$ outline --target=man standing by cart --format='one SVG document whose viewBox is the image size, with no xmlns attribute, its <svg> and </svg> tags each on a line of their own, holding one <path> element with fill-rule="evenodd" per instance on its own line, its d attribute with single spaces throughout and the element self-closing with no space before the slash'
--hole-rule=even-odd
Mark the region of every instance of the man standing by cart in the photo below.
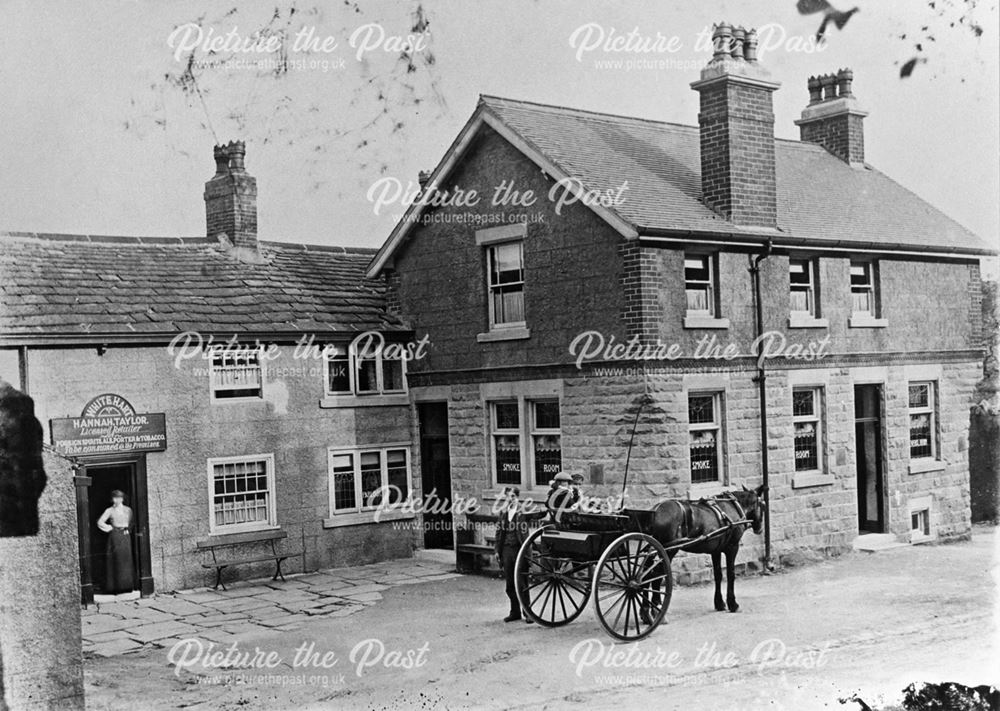
<svg viewBox="0 0 1000 711">
<path fill-rule="evenodd" d="M 523 614 L 517 596 L 517 585 L 515 577 L 515 567 L 517 556 L 521 546 L 530 533 L 531 522 L 545 516 L 545 511 L 531 512 L 524 511 L 519 498 L 520 492 L 518 487 L 508 487 L 505 491 L 507 503 L 505 508 L 500 514 L 496 529 L 495 550 L 506 581 L 506 593 L 509 600 L 510 608 L 508 616 L 504 618 L 504 622 L 513 622 L 523 618 L 528 623 L 532 622 L 531 617 Z"/>
</svg>

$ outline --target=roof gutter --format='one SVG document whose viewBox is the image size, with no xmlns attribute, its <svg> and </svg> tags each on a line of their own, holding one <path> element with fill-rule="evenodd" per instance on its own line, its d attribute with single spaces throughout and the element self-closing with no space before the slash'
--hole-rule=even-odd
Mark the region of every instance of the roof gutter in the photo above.
<svg viewBox="0 0 1000 711">
<path fill-rule="evenodd" d="M 850 253 L 867 252 L 926 257 L 951 258 L 996 256 L 1000 251 L 969 247 L 959 247 L 946 249 L 899 243 L 886 243 L 865 241 L 821 240 L 793 236 L 785 232 L 768 230 L 753 233 L 716 230 L 711 231 L 640 228 L 639 241 L 688 243 L 695 241 L 701 243 L 732 247 L 735 243 L 751 250 L 760 249 L 761 240 L 771 241 L 774 247 L 810 248 L 819 251 L 830 251 Z"/>
<path fill-rule="evenodd" d="M 256 341 L 281 344 L 296 344 L 312 335 L 317 343 L 334 342 L 349 342 L 366 330 L 343 331 L 287 332 L 265 331 L 251 332 L 215 331 L 198 332 L 192 331 L 182 332 L 174 331 L 125 334 L 121 333 L 109 333 L 49 332 L 34 334 L 14 334 L 8 333 L 0 335 L 0 349 L 46 346 L 61 347 L 128 346 L 146 345 L 151 346 L 167 345 L 187 334 L 196 334 L 207 340 L 208 338 L 229 340 L 235 337 L 237 342 Z M 413 329 L 399 328 L 372 328 L 384 334 L 412 335 Z"/>
</svg>

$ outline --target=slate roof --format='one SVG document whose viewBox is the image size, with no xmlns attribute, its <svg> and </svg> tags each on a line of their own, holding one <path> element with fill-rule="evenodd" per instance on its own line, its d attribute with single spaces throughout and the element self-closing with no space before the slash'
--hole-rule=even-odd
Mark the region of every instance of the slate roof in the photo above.
<svg viewBox="0 0 1000 711">
<path fill-rule="evenodd" d="M 774 236 L 776 244 L 941 252 L 975 254 L 996 254 L 996 248 L 870 165 L 855 169 L 817 144 L 781 139 L 775 140 L 778 231 L 735 225 L 709 208 L 701 199 L 699 127 L 573 109 L 483 95 L 468 127 L 484 112 L 493 117 L 563 173 L 580 179 L 586 189 L 616 189 L 627 179 L 624 204 L 609 209 L 641 235 L 664 232 L 706 236 L 724 234 L 736 239 L 753 235 Z M 418 221 L 406 218 L 383 247 L 368 273 L 375 273 Z M 437 174 L 458 146 L 457 140 L 432 176 L 432 181 L 446 181 L 446 176 Z"/>
<path fill-rule="evenodd" d="M 266 242 L 261 242 L 262 264 L 241 261 L 219 243 L 205 238 L 135 238 L 0 232 L 0 340 L 11 342 L 37 337 L 58 338 L 109 335 L 128 339 L 194 330 L 207 334 L 289 334 L 404 330 L 399 321 L 385 312 L 384 289 L 379 282 L 365 278 L 364 272 L 374 250 Z"/>
<path fill-rule="evenodd" d="M 483 95 L 481 102 L 495 115 L 571 175 L 579 176 L 585 185 L 598 189 L 615 188 L 626 178 L 629 182 L 628 199 L 616 211 L 640 230 L 729 230 L 733 226 L 701 202 L 699 127 L 689 126 L 575 110 Z M 941 250 L 978 248 L 988 252 L 995 251 L 978 236 L 871 166 L 855 169 L 817 144 L 783 139 L 775 139 L 778 222 L 781 231 L 807 240 L 892 245 Z"/>
</svg>

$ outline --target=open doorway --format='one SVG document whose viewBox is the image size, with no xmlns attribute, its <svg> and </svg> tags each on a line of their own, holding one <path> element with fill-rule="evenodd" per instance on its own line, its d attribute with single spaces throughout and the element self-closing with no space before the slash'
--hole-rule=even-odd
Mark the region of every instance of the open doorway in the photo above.
<svg viewBox="0 0 1000 711">
<path fill-rule="evenodd" d="M 878 384 L 855 385 L 855 439 L 857 470 L 858 519 L 860 533 L 885 533 L 884 468 L 883 387 Z"/>
<path fill-rule="evenodd" d="M 111 563 L 107 555 L 109 534 L 100 530 L 96 523 L 102 514 L 111 504 L 111 492 L 117 490 L 124 492 L 124 504 L 133 511 L 133 519 L 128 536 L 131 544 L 132 562 L 131 578 L 133 582 L 132 590 L 137 590 L 140 577 L 138 543 L 136 532 L 138 528 L 136 497 L 136 468 L 135 462 L 88 466 L 87 473 L 91 478 L 88 514 L 88 522 L 90 530 L 89 562 L 91 582 L 96 595 L 117 594 L 128 591 L 109 588 L 110 569 Z"/>
<path fill-rule="evenodd" d="M 453 520 L 451 510 L 451 486 L 447 402 L 442 402 L 418 403 L 418 414 L 419 420 L 422 494 L 426 503 L 424 517 L 424 548 L 452 549 L 454 545 L 453 536 Z"/>
<path fill-rule="evenodd" d="M 117 489 L 124 493 L 124 504 L 132 510 L 132 518 L 128 532 L 128 544 L 131 554 L 131 590 L 144 596 L 152 595 L 154 589 L 149 544 L 148 507 L 146 499 L 146 477 L 145 454 L 81 458 L 82 467 L 77 484 L 78 529 L 80 548 L 80 568 L 82 601 L 86 604 L 93 602 L 95 595 L 122 594 L 120 590 L 109 590 L 109 581 L 114 587 L 116 582 L 108 579 L 108 535 L 97 526 L 97 521 L 111 504 L 111 492 Z"/>
</svg>

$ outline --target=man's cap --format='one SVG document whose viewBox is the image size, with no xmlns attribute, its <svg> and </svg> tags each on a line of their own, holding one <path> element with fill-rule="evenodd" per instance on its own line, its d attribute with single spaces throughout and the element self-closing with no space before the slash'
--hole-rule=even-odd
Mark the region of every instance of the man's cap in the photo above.
<svg viewBox="0 0 1000 711">
<path fill-rule="evenodd" d="M 553 481 L 558 482 L 563 481 L 568 482 L 572 481 L 572 477 L 568 473 L 564 472 L 559 472 L 554 476 Z"/>
<path fill-rule="evenodd" d="M 572 481 L 575 483 L 582 483 L 584 480 L 583 474 L 576 473 L 571 476 Z"/>
</svg>

